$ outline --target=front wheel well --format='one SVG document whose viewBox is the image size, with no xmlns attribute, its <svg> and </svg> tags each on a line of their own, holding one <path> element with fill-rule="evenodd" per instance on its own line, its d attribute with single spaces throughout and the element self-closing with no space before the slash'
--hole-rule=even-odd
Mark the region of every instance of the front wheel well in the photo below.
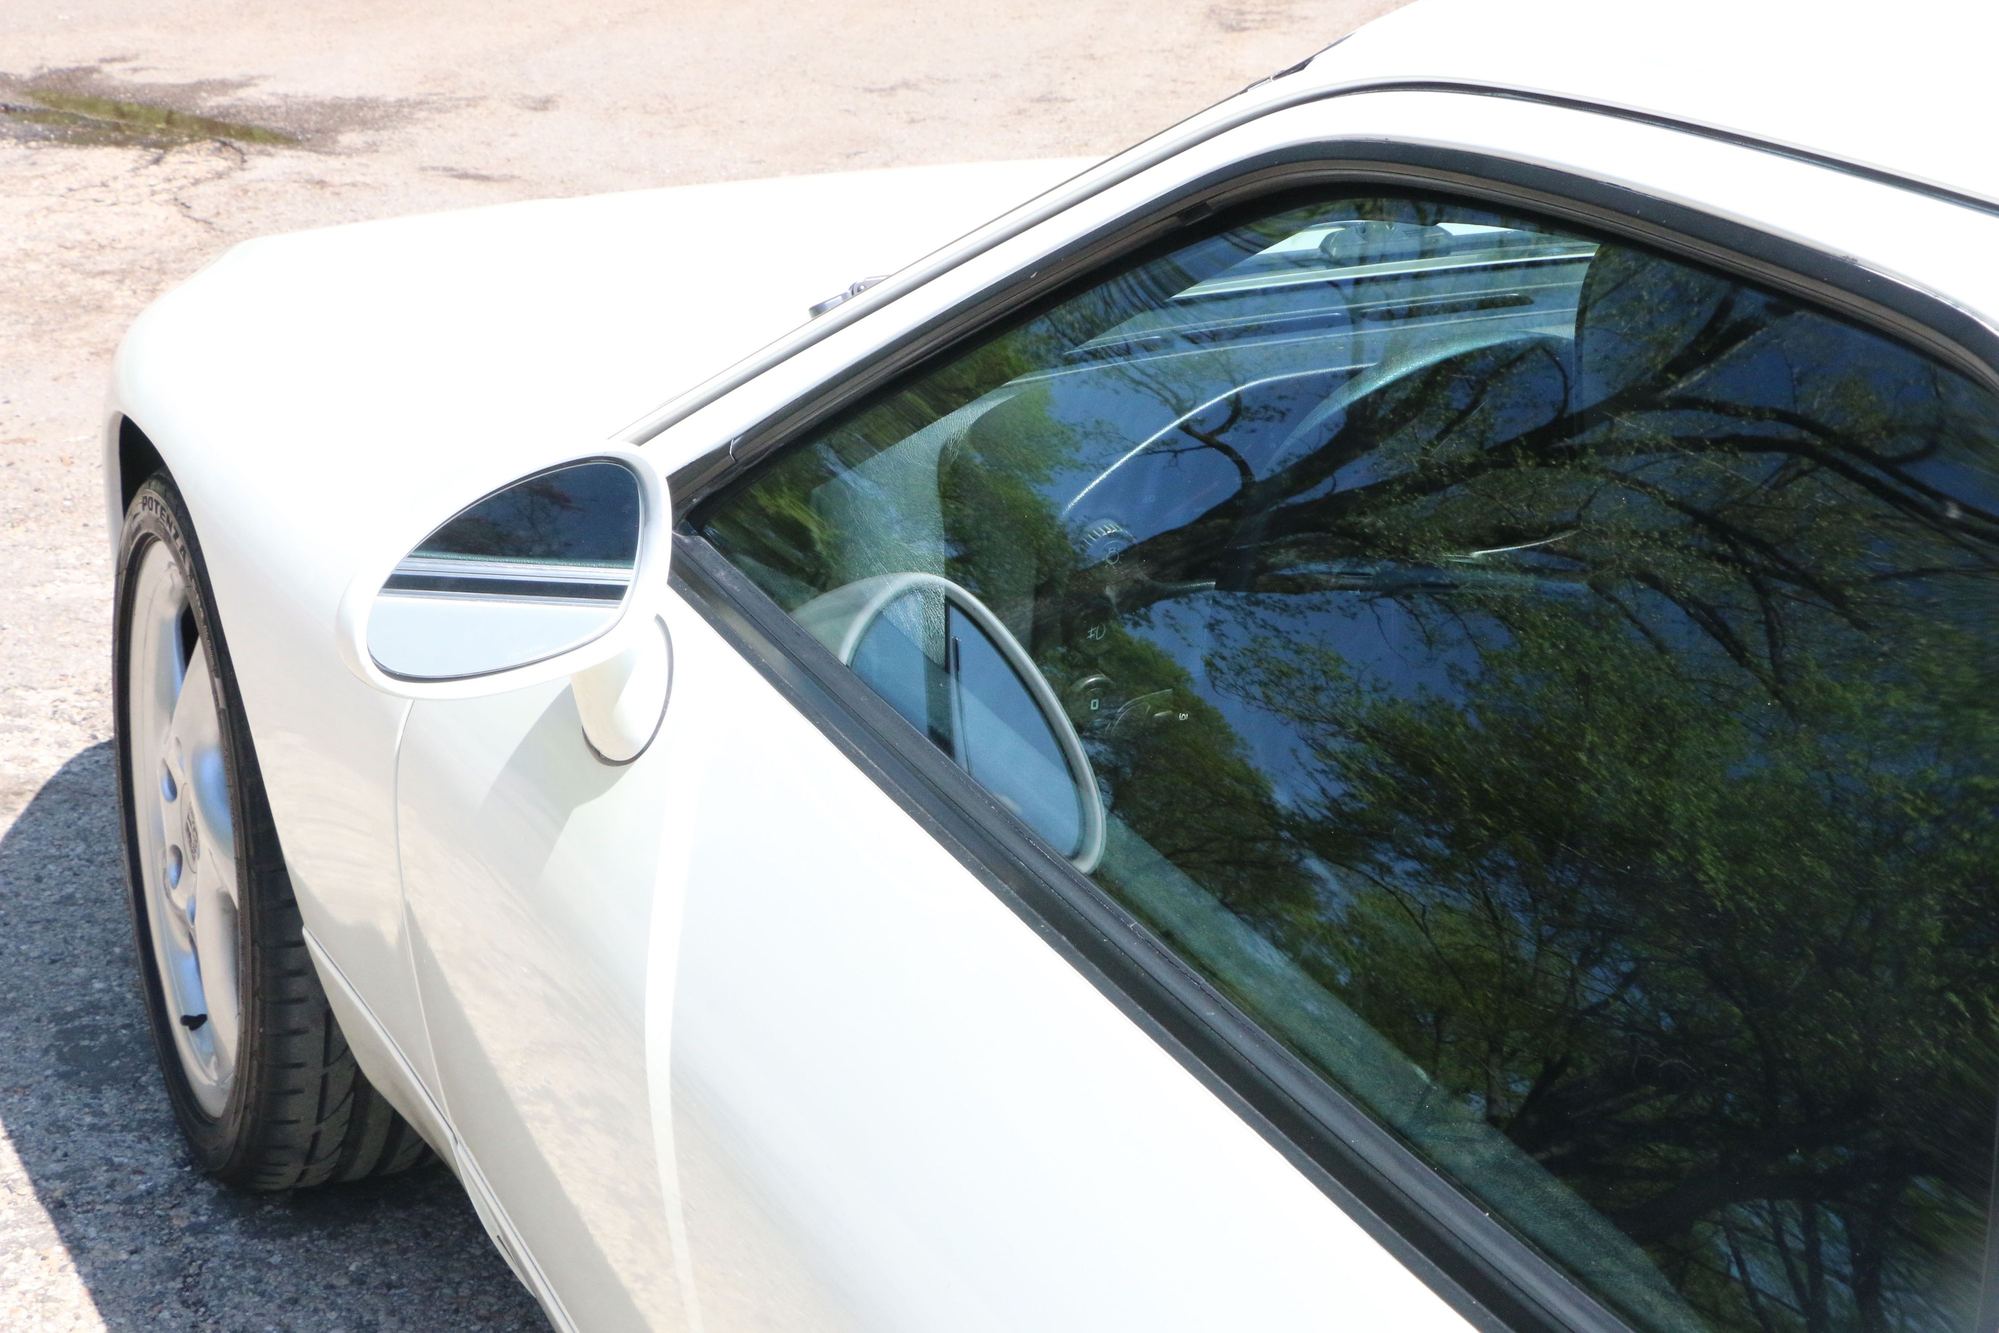
<svg viewBox="0 0 1999 1333">
<path fill-rule="evenodd" d="M 141 485 L 152 475 L 166 470 L 163 458 L 141 428 L 130 417 L 123 417 L 119 424 L 117 457 L 121 506 L 128 508 Z"/>
</svg>

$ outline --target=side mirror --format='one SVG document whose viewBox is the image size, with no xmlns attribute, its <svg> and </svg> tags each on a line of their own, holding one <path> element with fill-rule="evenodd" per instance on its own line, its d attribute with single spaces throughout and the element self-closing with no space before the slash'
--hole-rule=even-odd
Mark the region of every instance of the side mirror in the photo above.
<svg viewBox="0 0 1999 1333">
<path fill-rule="evenodd" d="M 340 606 L 337 630 L 341 655 L 361 679 L 389 694 L 416 699 L 473 697 L 562 677 L 569 677 L 587 740 L 607 762 L 629 762 L 647 746 L 664 712 L 671 657 L 658 612 L 670 549 L 670 509 L 664 485 L 652 463 L 630 448 L 607 446 L 499 487 L 467 505 L 393 560 L 368 569 L 351 582 Z"/>
</svg>

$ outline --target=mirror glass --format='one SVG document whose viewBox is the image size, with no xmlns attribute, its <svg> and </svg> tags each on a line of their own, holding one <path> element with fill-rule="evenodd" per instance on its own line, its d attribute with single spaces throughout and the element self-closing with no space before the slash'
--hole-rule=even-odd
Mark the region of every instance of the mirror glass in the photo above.
<svg viewBox="0 0 1999 1333">
<path fill-rule="evenodd" d="M 615 625 L 636 569 L 642 518 L 641 494 L 636 478 L 621 464 L 600 460 L 574 464 L 524 479 L 474 503 L 441 526 L 403 558 L 376 597 L 366 629 L 369 654 L 383 671 L 405 679 L 438 680 L 471 677 L 527 665 L 587 643 Z"/>
</svg>

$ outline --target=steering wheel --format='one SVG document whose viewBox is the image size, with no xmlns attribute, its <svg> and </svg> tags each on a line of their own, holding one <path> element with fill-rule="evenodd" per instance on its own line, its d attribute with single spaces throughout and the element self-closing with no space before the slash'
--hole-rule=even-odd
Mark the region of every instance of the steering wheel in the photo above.
<svg viewBox="0 0 1999 1333">
<path fill-rule="evenodd" d="M 1556 335 L 1538 332 L 1524 336 L 1510 329 L 1482 329 L 1444 339 L 1426 340 L 1402 355 L 1390 355 L 1350 379 L 1314 408 L 1279 444 L 1272 457 L 1285 457 L 1296 443 L 1324 430 L 1326 423 L 1344 413 L 1356 403 L 1416 373 L 1429 370 L 1468 353 L 1511 344 L 1558 352 L 1568 347 L 1569 340 Z"/>
<path fill-rule="evenodd" d="M 1539 349 L 1564 361 L 1571 341 L 1558 335 L 1538 332 L 1523 336 L 1514 330 L 1482 329 L 1455 337 L 1424 342 L 1403 356 L 1390 355 L 1346 382 L 1308 413 L 1272 451 L 1270 458 L 1280 460 L 1290 457 L 1300 442 L 1324 436 L 1328 426 L 1358 403 L 1418 373 L 1430 371 L 1471 353 L 1515 345 L 1523 352 Z M 1248 583 L 1258 547 L 1275 507 L 1266 505 L 1243 517 L 1228 539 L 1227 547 L 1234 552 L 1226 579 L 1238 587 Z"/>
<path fill-rule="evenodd" d="M 1105 845 L 1106 814 L 1096 777 L 1077 730 L 1047 680 L 1012 633 L 976 595 L 948 578 L 927 572 L 909 571 L 868 577 L 819 595 L 793 612 L 795 620 L 837 656 L 844 666 L 855 669 L 864 647 L 890 608 L 910 596 L 936 596 L 958 611 L 1008 667 L 1067 767 L 1077 803 L 1078 832 L 1068 860 L 1086 874 L 1099 864 Z M 966 729 L 963 671 L 960 652 L 948 652 L 945 669 L 951 688 L 954 728 Z M 972 765 L 960 750 L 952 757 L 970 774 Z M 931 729 L 929 719 L 910 718 L 921 729 Z M 1034 821 L 1016 806 L 1016 813 L 1033 828 Z M 1034 830 L 1053 843 L 1046 828 Z M 1000 791 L 993 795 L 1011 805 Z M 954 744 L 962 738 L 954 731 Z"/>
<path fill-rule="evenodd" d="M 1523 336 L 1515 330 L 1486 328 L 1439 339 L 1425 339 L 1401 355 L 1392 354 L 1352 377 L 1321 401 L 1283 438 L 1269 456 L 1282 459 L 1297 442 L 1323 430 L 1327 422 L 1348 410 L 1355 403 L 1415 373 L 1430 369 L 1465 353 L 1511 343 L 1546 346 L 1552 349 L 1566 345 L 1566 340 L 1556 335 L 1537 332 Z M 1257 378 L 1216 394 L 1153 433 L 1112 462 L 1073 494 L 1060 511 L 1066 519 L 1083 501 L 1119 471 L 1174 438 L 1183 426 L 1221 403 L 1260 386 L 1322 372 L 1302 371 Z M 1238 459 L 1238 467 L 1248 467 Z"/>
</svg>

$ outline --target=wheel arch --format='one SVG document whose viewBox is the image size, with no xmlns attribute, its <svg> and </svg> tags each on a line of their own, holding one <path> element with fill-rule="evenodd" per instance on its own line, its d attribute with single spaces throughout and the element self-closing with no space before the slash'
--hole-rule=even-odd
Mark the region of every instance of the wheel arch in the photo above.
<svg viewBox="0 0 1999 1333">
<path fill-rule="evenodd" d="M 113 470 L 108 479 L 113 494 L 117 496 L 121 509 L 128 508 L 140 485 L 154 473 L 168 470 L 158 449 L 137 422 L 121 413 L 113 421 L 114 436 L 109 465 Z"/>
<path fill-rule="evenodd" d="M 173 475 L 161 451 L 141 425 L 120 408 L 114 406 L 110 411 L 104 434 L 102 454 L 108 541 L 115 558 L 122 535 L 125 516 L 138 490 L 148 478 L 158 473 Z"/>
</svg>

